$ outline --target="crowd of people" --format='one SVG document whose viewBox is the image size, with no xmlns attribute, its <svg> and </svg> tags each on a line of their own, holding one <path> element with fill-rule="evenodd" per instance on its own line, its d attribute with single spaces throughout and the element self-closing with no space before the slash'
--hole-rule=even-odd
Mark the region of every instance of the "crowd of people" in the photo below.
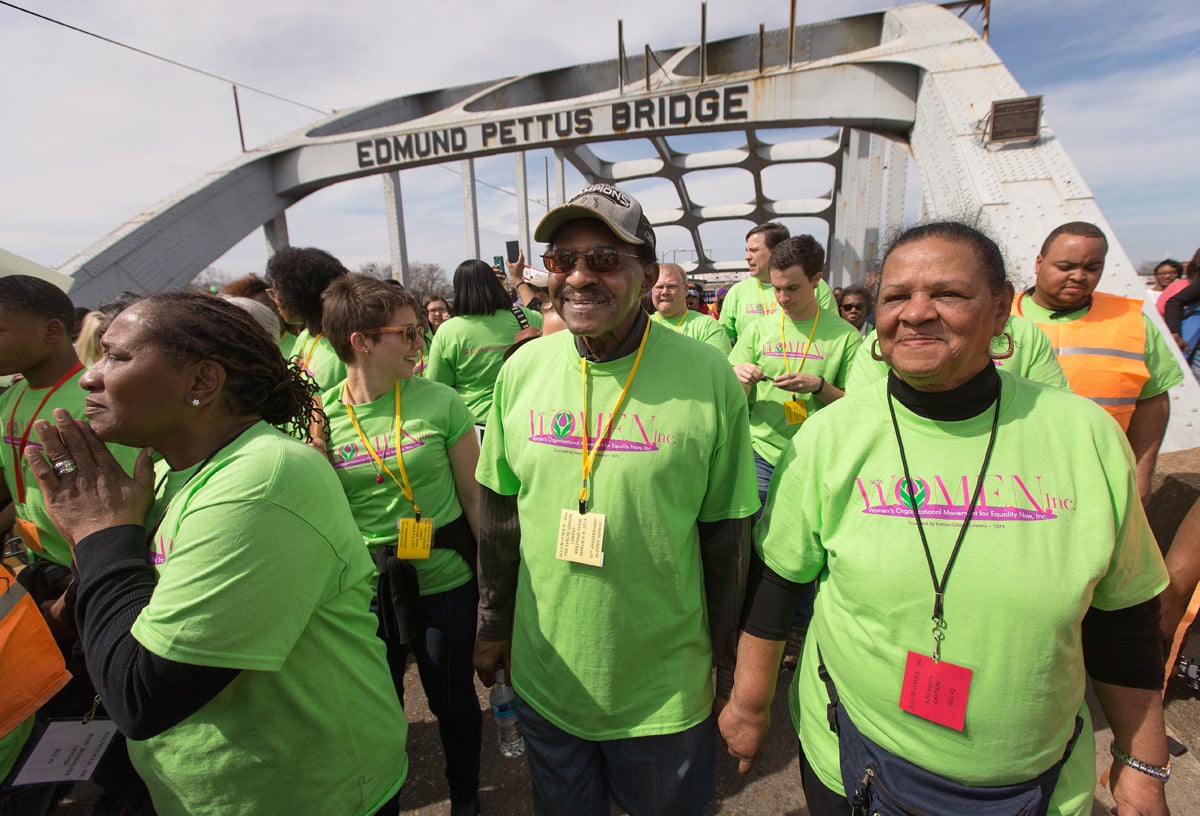
<svg viewBox="0 0 1200 816">
<path fill-rule="evenodd" d="M 1164 814 L 1170 766 L 1162 710 L 1163 654 L 1200 576 L 1200 545 L 1188 540 L 1163 560 L 1144 513 L 1175 387 L 1185 376 L 1172 346 L 1135 301 L 1098 292 L 1109 243 L 1096 225 L 1071 221 L 1046 236 L 1029 290 L 1014 292 L 1001 247 L 977 228 L 957 222 L 925 223 L 897 234 L 868 280 L 831 290 L 822 244 L 771 221 L 746 234 L 747 276 L 709 303 L 681 266 L 657 262 L 656 235 L 636 198 L 600 183 L 547 213 L 535 229 L 543 267 L 466 260 L 454 271 L 452 299 L 417 300 L 398 283 L 353 273 L 322 249 L 288 248 L 224 293 L 148 294 L 82 314 L 56 287 L 31 277 L 0 278 L 0 373 L 19 376 L 0 397 L 5 504 L 0 520 L 29 554 L 16 578 L 5 566 L 0 659 L 28 666 L 0 706 L 0 779 L 21 764 L 49 717 L 83 717 L 95 697 L 120 733 L 97 776 L 107 798 L 130 814 L 399 814 L 408 770 L 403 678 L 411 656 L 438 727 L 452 815 L 480 814 L 482 718 L 475 683 L 512 682 L 531 781 L 530 812 L 575 816 L 704 814 L 712 798 L 719 744 L 749 772 L 766 738 L 785 642 L 800 632 L 803 652 L 787 693 L 799 757 L 795 796 L 814 814 L 1090 814 L 1096 779 L 1087 682 L 1112 728 L 1110 785 L 1121 813 Z M 1153 287 L 1176 343 L 1189 353 L 1185 309 L 1200 298 L 1192 264 L 1160 263 Z M 3 787 L 0 804 L 16 808 L 29 789 Z M 1179 535 L 1200 531 L 1195 511 Z"/>
</svg>

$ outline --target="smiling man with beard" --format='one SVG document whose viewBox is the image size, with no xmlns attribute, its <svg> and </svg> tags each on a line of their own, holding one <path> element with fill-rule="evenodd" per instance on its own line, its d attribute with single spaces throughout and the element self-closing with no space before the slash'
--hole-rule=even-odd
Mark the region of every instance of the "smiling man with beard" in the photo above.
<svg viewBox="0 0 1200 816">
<path fill-rule="evenodd" d="M 654 233 L 638 202 L 614 186 L 592 185 L 542 219 L 534 237 L 550 245 L 543 257 L 552 301 L 570 331 L 532 341 L 515 353 L 500 372 L 477 474 L 481 486 L 479 631 L 474 663 L 485 685 L 492 685 L 497 668 L 507 668 L 517 695 L 537 814 L 607 814 L 610 797 L 628 812 L 642 814 L 702 814 L 713 793 L 715 731 L 714 701 L 726 699 L 732 678 L 738 614 L 747 566 L 749 518 L 758 508 L 744 394 L 722 354 L 651 321 L 638 304 L 657 276 Z M 715 694 L 710 676 L 718 668 Z"/>
</svg>

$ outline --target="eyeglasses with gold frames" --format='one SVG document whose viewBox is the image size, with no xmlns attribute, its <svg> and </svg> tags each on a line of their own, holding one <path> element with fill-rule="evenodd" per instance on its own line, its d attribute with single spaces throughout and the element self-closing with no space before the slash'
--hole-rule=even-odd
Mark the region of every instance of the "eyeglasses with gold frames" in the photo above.
<svg viewBox="0 0 1200 816">
<path fill-rule="evenodd" d="M 393 326 L 381 327 L 364 331 L 363 334 L 370 335 L 399 334 L 403 334 L 408 342 L 412 343 L 420 333 L 420 327 L 415 324 L 406 324 L 402 326 Z"/>
</svg>

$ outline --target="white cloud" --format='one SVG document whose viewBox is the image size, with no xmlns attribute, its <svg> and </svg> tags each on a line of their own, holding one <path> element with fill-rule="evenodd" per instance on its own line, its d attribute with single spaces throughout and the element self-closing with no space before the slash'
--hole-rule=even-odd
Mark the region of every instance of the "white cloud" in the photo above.
<svg viewBox="0 0 1200 816">
<path fill-rule="evenodd" d="M 643 43 L 666 48 L 699 38 L 699 3 L 695 0 L 616 0 L 608 4 L 519 0 L 448 5 L 355 0 L 266 0 L 262 2 L 150 0 L 23 0 L 32 9 L 154 52 L 323 108 L 346 108 L 405 94 L 615 57 L 616 19 L 624 18 L 627 52 L 639 55 Z M 0 173 L 0 246 L 55 266 L 140 212 L 238 154 L 238 139 L 230 87 L 0 6 L 0 50 L 6 57 L 0 81 L 7 127 L 0 129 L 0 150 L 6 158 Z M 1085 81 L 1046 88 L 1048 117 L 1092 187 L 1104 195 L 1116 185 L 1149 184 L 1180 178 L 1191 126 L 1169 136 L 1163 117 L 1194 122 L 1195 110 L 1180 105 L 1197 85 L 1194 56 L 1175 78 L 1168 69 L 1126 75 L 1096 88 Z M 323 245 L 352 265 L 389 256 L 380 180 L 367 178 L 317 193 L 288 211 L 292 243 Z M 465 255 L 460 179 L 443 168 L 422 168 L 402 175 L 410 258 L 453 265 Z M 713 39 L 786 26 L 788 6 L 780 0 L 708 0 L 708 34 Z M 248 146 L 260 144 L 319 119 L 311 112 L 243 90 L 241 105 Z M 489 258 L 517 229 L 514 198 L 480 186 L 481 254 Z M 889 0 L 822 0 L 798 5 L 803 23 L 874 10 Z M 1160 7 L 1173 7 L 1173 0 L 1158 0 L 1147 7 L 1145 23 L 1113 37 L 1113 48 L 1153 45 L 1162 28 Z M 215 265 L 238 271 L 260 270 L 267 254 L 260 233 L 243 240 Z M 514 186 L 511 157 L 477 162 L 478 178 L 511 190 Z M 1032 3 L 1003 4 L 995 16 L 996 30 L 1020 30 L 1022 17 L 1033 13 Z M 530 158 L 530 194 L 544 198 L 540 159 Z M 1193 13 L 1170 29 L 1198 25 Z M 569 171 L 568 191 L 578 188 L 580 176 Z M 1179 212 L 1194 212 L 1191 200 L 1177 204 Z M 739 234 L 728 252 L 740 258 Z M 1041 77 L 1017 75 L 1026 84 Z M 533 222 L 542 209 L 530 205 Z M 1123 224 L 1140 229 L 1133 217 Z"/>
<path fill-rule="evenodd" d="M 1200 54 L 1166 64 L 1136 68 L 1098 80 L 1078 80 L 1045 88 L 1047 119 L 1096 197 L 1134 262 L 1170 254 L 1189 254 L 1198 238 L 1193 192 L 1200 187 L 1200 165 L 1196 135 L 1200 128 L 1200 108 L 1189 102 L 1200 83 Z"/>
</svg>

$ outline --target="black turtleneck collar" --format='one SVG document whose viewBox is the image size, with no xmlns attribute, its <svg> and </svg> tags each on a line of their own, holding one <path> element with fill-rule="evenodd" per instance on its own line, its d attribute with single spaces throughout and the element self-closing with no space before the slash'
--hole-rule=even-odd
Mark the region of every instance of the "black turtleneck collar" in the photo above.
<svg viewBox="0 0 1200 816">
<path fill-rule="evenodd" d="M 1065 309 L 1050 311 L 1050 319 L 1055 320 L 1089 309 L 1093 303 L 1093 298 L 1091 294 L 1079 305 Z M 1032 297 L 1036 289 L 1034 285 L 1025 290 L 1026 295 Z"/>
<path fill-rule="evenodd" d="M 887 388 L 889 394 L 913 413 L 931 420 L 944 421 L 966 420 L 979 415 L 993 405 L 1000 393 L 1000 379 L 993 364 L 989 362 L 977 375 L 959 387 L 946 391 L 931 392 L 917 390 L 897 376 L 894 371 L 889 373 Z"/>
<path fill-rule="evenodd" d="M 580 356 L 585 358 L 590 362 L 604 363 L 619 359 L 634 352 L 640 344 L 649 317 L 642 308 L 640 302 L 636 306 L 638 316 L 626 337 L 615 346 L 601 359 L 596 359 L 587 348 L 582 336 L 575 336 L 575 346 Z"/>
</svg>

